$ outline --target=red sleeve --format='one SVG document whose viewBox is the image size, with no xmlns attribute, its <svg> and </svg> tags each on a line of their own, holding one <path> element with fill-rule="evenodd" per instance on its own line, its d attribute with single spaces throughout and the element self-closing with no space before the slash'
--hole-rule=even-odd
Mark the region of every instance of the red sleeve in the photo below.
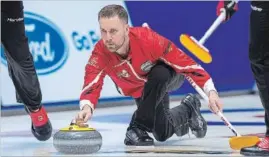
<svg viewBox="0 0 269 157">
<path fill-rule="evenodd" d="M 100 93 L 103 85 L 103 81 L 106 74 L 104 71 L 105 67 L 105 63 L 102 59 L 104 58 L 97 53 L 98 49 L 96 47 L 88 61 L 87 66 L 86 64 L 85 70 L 84 83 L 82 91 L 80 95 L 80 109 L 81 109 L 86 105 L 88 105 L 94 110 L 100 96 Z"/>
<path fill-rule="evenodd" d="M 208 94 L 209 90 L 216 90 L 210 75 L 198 64 L 190 57 L 183 52 L 183 51 L 176 47 L 176 45 L 169 40 L 153 31 L 150 30 L 152 35 L 153 43 L 153 55 L 156 60 L 161 60 L 172 67 L 177 73 L 181 73 L 189 77 Z"/>
</svg>

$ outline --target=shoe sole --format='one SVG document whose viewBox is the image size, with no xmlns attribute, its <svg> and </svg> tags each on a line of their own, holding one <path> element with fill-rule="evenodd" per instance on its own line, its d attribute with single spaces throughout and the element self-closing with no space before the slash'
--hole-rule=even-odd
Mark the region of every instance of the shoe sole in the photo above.
<svg viewBox="0 0 269 157">
<path fill-rule="evenodd" d="M 150 146 L 154 145 L 154 144 L 153 140 L 152 142 L 144 142 L 136 143 L 135 145 L 134 141 L 133 143 L 129 138 L 124 140 L 124 144 L 128 146 Z"/>
<path fill-rule="evenodd" d="M 203 131 L 201 130 L 197 132 L 198 131 L 192 131 L 193 134 L 198 138 L 204 138 L 206 136 L 207 130 L 207 126 L 206 122 L 207 124 L 206 120 L 202 117 L 201 121 L 203 122 Z"/>
<path fill-rule="evenodd" d="M 187 105 L 189 103 L 186 103 L 187 106 L 192 107 L 192 108 L 196 115 L 198 115 L 199 121 L 202 121 L 202 125 L 203 131 L 201 130 L 197 131 L 199 132 L 195 131 L 192 130 L 192 133 L 198 138 L 204 138 L 206 136 L 207 130 L 207 123 L 203 116 L 202 115 L 200 111 L 201 105 L 201 104 L 202 103 L 198 102 L 199 103 L 198 108 L 197 110 L 196 106 L 190 105 L 191 106 Z M 191 97 L 195 97 L 194 95 L 190 95 Z M 197 98 L 192 98 L 194 99 L 199 99 Z M 198 101 L 200 100 L 196 100 Z"/>
<path fill-rule="evenodd" d="M 244 152 L 240 151 L 240 154 L 246 156 L 269 156 L 269 151 L 268 153 L 256 152 Z"/>
<path fill-rule="evenodd" d="M 50 122 L 49 120 L 47 124 L 46 125 L 51 128 L 50 129 L 47 133 L 48 134 L 39 134 L 35 129 L 32 122 L 32 126 L 31 129 L 32 133 L 36 138 L 37 139 L 40 141 L 47 141 L 49 138 L 50 140 L 50 138 L 52 134 L 52 126 Z"/>
</svg>

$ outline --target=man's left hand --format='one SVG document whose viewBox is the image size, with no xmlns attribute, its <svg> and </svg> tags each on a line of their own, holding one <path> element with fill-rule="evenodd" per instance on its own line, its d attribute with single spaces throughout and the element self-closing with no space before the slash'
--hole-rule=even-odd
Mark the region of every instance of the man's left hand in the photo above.
<svg viewBox="0 0 269 157">
<path fill-rule="evenodd" d="M 222 112 L 223 106 L 218 95 L 216 91 L 210 91 L 209 94 L 209 107 L 212 112 L 216 114 L 218 111 Z"/>
</svg>

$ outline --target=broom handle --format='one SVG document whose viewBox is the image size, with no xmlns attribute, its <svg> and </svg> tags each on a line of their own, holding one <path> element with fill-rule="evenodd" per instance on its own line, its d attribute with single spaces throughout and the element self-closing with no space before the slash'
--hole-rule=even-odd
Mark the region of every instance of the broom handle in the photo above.
<svg viewBox="0 0 269 157">
<path fill-rule="evenodd" d="M 202 46 L 209 37 L 223 21 L 225 19 L 226 15 L 226 12 L 223 8 L 223 10 L 216 20 L 214 22 L 206 32 L 204 35 L 199 41 L 199 42 Z"/>
<path fill-rule="evenodd" d="M 189 77 L 186 77 L 186 78 L 194 88 L 201 96 L 202 98 L 208 102 L 209 102 L 209 98 L 208 97 L 202 89 Z M 237 136 L 241 136 L 232 125 L 224 115 L 219 111 L 218 110 L 217 114 L 226 125 L 227 126 L 230 128 L 233 133 Z"/>
<path fill-rule="evenodd" d="M 221 13 L 210 27 L 206 32 L 204 35 L 199 41 L 199 42 L 202 46 L 205 42 L 211 35 L 221 23 L 225 20 L 226 16 L 226 11 L 223 7 L 220 11 L 221 11 Z M 233 6 L 233 5 L 238 3 L 240 1 L 238 0 L 232 0 L 228 5 L 227 7 L 229 8 Z"/>
</svg>

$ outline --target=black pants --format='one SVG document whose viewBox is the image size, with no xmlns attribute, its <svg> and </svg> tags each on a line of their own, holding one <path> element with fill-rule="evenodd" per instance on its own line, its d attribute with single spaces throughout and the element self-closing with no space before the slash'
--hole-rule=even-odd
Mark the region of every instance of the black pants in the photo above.
<svg viewBox="0 0 269 157">
<path fill-rule="evenodd" d="M 262 103 L 263 106 L 265 110 L 265 115 L 266 131 L 266 135 L 269 136 L 269 8 L 268 9 L 264 9 L 261 11 L 256 11 L 252 10 L 250 18 L 250 38 L 249 53 L 249 57 L 251 65 L 251 69 L 254 75 L 257 85 Z M 263 2 L 265 3 L 269 6 L 269 2 Z"/>
<path fill-rule="evenodd" d="M 7 59 L 7 63 L 10 76 L 12 80 L 16 90 L 16 97 L 18 102 L 26 105 L 29 109 L 34 110 L 38 109 L 40 107 L 41 103 L 42 96 L 41 92 L 38 78 L 36 73 L 32 56 L 29 50 L 28 39 L 25 34 L 25 27 L 23 17 L 24 19 L 23 8 L 23 3 L 18 1 L 1 1 L 1 8 L 1 41 L 5 51 L 4 52 Z"/>
<path fill-rule="evenodd" d="M 180 105 L 171 109 L 169 107 L 169 97 L 168 92 L 178 88 L 183 84 L 184 79 L 184 75 L 179 75 L 170 67 L 162 62 L 160 62 L 152 68 L 148 76 L 148 80 L 145 84 L 143 95 L 141 98 L 137 98 L 136 101 L 138 107 L 133 115 L 132 120 L 128 129 L 132 127 L 138 127 L 149 132 L 152 132 L 156 140 L 160 141 L 164 141 L 170 137 L 175 133 L 179 136 L 182 136 L 188 133 L 189 129 L 188 122 L 188 118 L 190 117 L 191 113 L 190 109 L 184 105 Z"/>
</svg>

